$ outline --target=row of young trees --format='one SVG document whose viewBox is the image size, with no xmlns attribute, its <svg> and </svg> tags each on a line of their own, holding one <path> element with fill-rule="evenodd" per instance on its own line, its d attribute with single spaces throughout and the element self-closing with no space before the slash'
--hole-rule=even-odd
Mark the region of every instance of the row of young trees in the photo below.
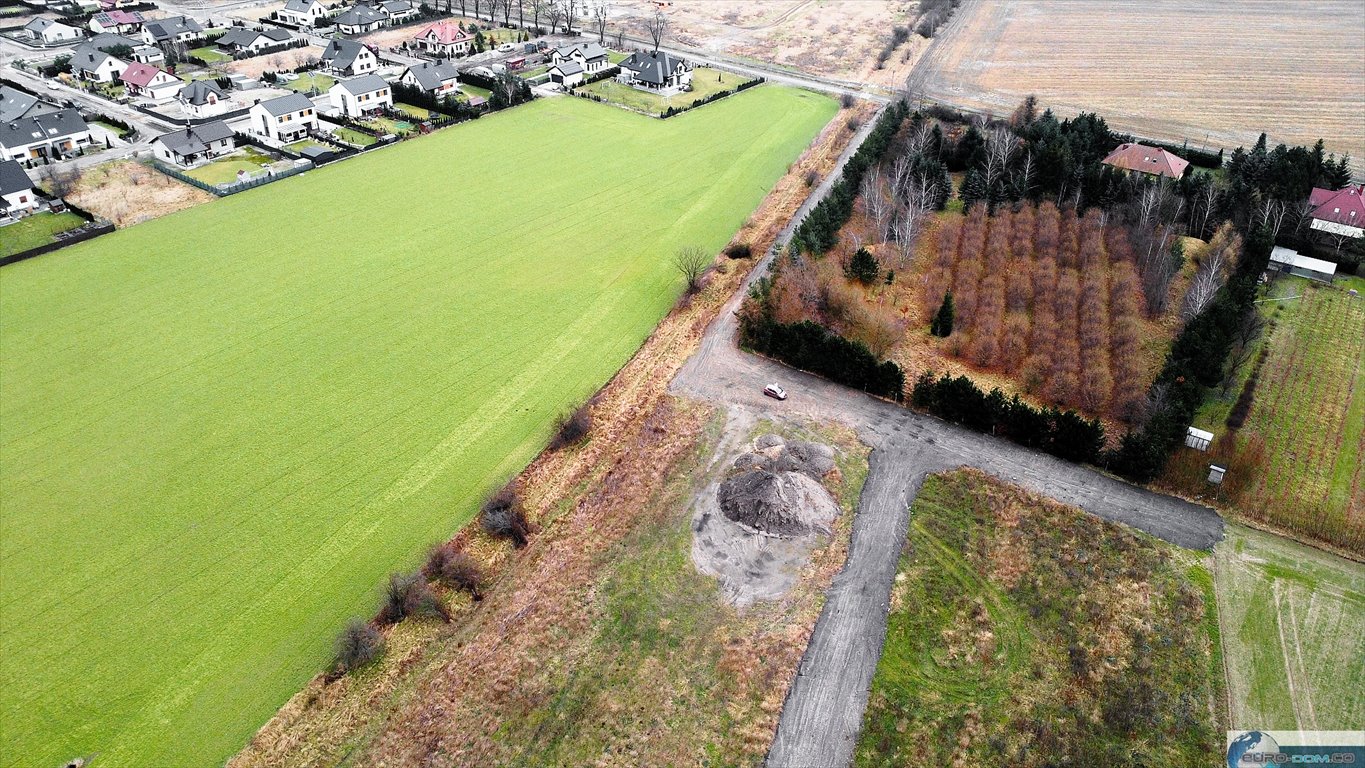
<svg viewBox="0 0 1365 768">
<path fill-rule="evenodd" d="M 1018 377 L 1025 387 L 1052 402 L 1132 419 L 1144 393 L 1140 351 L 1141 291 L 1127 229 L 1107 224 L 1102 213 L 1093 209 L 1080 218 L 1047 202 L 1040 207 L 1024 206 L 987 215 L 983 206 L 962 217 L 947 217 L 938 231 L 933 263 L 927 268 L 920 299 L 926 316 L 938 309 L 945 294 L 951 291 L 955 310 L 954 332 L 962 335 L 953 348 L 975 367 Z"/>
</svg>

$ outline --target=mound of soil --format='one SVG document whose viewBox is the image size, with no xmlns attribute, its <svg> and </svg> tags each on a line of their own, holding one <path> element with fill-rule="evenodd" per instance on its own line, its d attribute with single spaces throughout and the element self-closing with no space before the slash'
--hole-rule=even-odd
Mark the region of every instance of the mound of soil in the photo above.
<svg viewBox="0 0 1365 768">
<path fill-rule="evenodd" d="M 788 472 L 800 472 L 819 482 L 836 467 L 833 449 L 826 445 L 801 441 L 786 442 L 778 435 L 763 435 L 755 441 L 755 450 L 741 455 L 734 460 L 733 465 L 735 469 L 743 471 L 762 469 L 777 473 Z"/>
<path fill-rule="evenodd" d="M 829 533 L 831 522 L 838 516 L 839 508 L 827 490 L 809 475 L 796 471 L 771 471 L 764 469 L 749 469 L 732 476 L 721 483 L 717 493 L 717 498 L 721 511 L 728 519 L 764 534 L 782 537 L 794 537 L 816 532 Z"/>
</svg>

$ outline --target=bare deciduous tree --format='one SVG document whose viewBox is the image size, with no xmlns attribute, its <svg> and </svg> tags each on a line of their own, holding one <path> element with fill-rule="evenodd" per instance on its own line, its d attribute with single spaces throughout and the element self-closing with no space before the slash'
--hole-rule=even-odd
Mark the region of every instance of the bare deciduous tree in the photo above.
<svg viewBox="0 0 1365 768">
<path fill-rule="evenodd" d="M 1018 139 L 1012 132 L 1003 127 L 996 127 L 985 131 L 986 159 L 982 172 L 988 193 L 994 199 L 998 192 L 998 187 L 1003 180 L 1018 144 Z"/>
<path fill-rule="evenodd" d="M 705 250 L 699 246 L 683 246 L 675 252 L 673 259 L 674 266 L 685 279 L 689 293 L 695 293 L 700 287 L 700 279 L 710 265 L 711 259 Z"/>
<path fill-rule="evenodd" d="M 557 33 L 559 28 L 560 23 L 564 16 L 564 9 L 558 0 L 550 0 L 545 8 L 545 13 L 551 33 Z"/>
<path fill-rule="evenodd" d="M 66 166 L 46 165 L 42 175 L 42 179 L 47 192 L 54 197 L 63 199 L 74 192 L 80 175 L 75 168 Z"/>
<path fill-rule="evenodd" d="M 1272 237 L 1277 237 L 1291 209 L 1284 201 L 1273 198 L 1265 198 L 1256 205 L 1256 217 L 1260 226 L 1264 226 L 1270 229 Z"/>
<path fill-rule="evenodd" d="M 1252 306 L 1245 311 L 1234 334 L 1234 344 L 1229 355 L 1228 365 L 1221 386 L 1221 392 L 1224 397 L 1228 396 L 1242 369 L 1253 359 L 1255 352 L 1255 341 L 1262 335 L 1265 325 L 1264 317 Z"/>
<path fill-rule="evenodd" d="M 872 220 L 875 227 L 874 239 L 879 242 L 885 242 L 890 215 L 894 204 L 888 194 L 886 178 L 879 166 L 873 166 L 864 176 L 861 187 L 860 196 L 864 203 L 868 215 Z"/>
<path fill-rule="evenodd" d="M 599 1 L 593 10 L 593 18 L 598 34 L 599 40 L 599 44 L 605 45 L 606 37 L 606 29 L 609 12 L 608 3 Z"/>
<path fill-rule="evenodd" d="M 660 11 L 656 11 L 655 15 L 647 22 L 647 29 L 654 45 L 654 51 L 657 52 L 669 28 L 669 19 Z"/>
<path fill-rule="evenodd" d="M 1185 297 L 1182 318 L 1187 322 L 1195 317 L 1209 305 L 1225 281 L 1227 272 L 1240 252 L 1241 246 L 1241 237 L 1234 233 L 1230 223 L 1225 223 L 1213 237 Z"/>
<path fill-rule="evenodd" d="M 573 35 L 573 27 L 577 17 L 578 7 L 578 0 L 564 0 L 565 8 L 564 21 L 565 19 L 565 32 L 569 35 Z"/>
</svg>

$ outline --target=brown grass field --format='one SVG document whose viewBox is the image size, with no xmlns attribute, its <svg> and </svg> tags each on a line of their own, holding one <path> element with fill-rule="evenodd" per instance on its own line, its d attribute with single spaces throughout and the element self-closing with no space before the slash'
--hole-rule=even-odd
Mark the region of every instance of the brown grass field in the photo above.
<svg viewBox="0 0 1365 768">
<path fill-rule="evenodd" d="M 1008 114 L 1026 94 L 1037 94 L 1042 104 L 1068 116 L 1081 111 L 1099 111 L 1115 129 L 1164 140 L 1222 147 L 1251 146 L 1262 130 L 1275 142 L 1310 145 L 1321 136 L 1330 152 L 1365 158 L 1365 90 L 1360 81 L 1365 68 L 1365 15 L 1358 0 L 1245 0 L 1236 4 L 1214 0 L 967 0 L 923 57 L 911 87 L 919 93 L 965 108 Z"/>
<path fill-rule="evenodd" d="M 144 165 L 129 160 L 120 160 L 99 165 L 82 172 L 74 193 L 67 197 L 75 204 L 110 221 L 121 228 L 142 222 L 216 199 L 212 194 L 175 180 Z"/>
</svg>

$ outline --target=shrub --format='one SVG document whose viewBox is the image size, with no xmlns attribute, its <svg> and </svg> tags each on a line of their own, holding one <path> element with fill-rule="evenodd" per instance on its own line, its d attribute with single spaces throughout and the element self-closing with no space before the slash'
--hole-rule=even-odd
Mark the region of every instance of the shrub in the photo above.
<svg viewBox="0 0 1365 768">
<path fill-rule="evenodd" d="M 729 245 L 725 250 L 725 255 L 732 259 L 737 259 L 750 258 L 752 254 L 750 243 L 744 242 L 736 242 Z"/>
<path fill-rule="evenodd" d="M 859 248 L 850 261 L 845 271 L 846 276 L 850 279 L 868 285 L 875 283 L 881 275 L 879 266 L 874 256 L 865 248 Z"/>
<path fill-rule="evenodd" d="M 807 171 L 804 176 L 804 182 L 807 187 L 812 187 L 819 181 L 819 174 L 813 169 Z"/>
<path fill-rule="evenodd" d="M 448 542 L 435 546 L 429 555 L 423 571 L 427 578 L 451 588 L 468 592 L 474 600 L 481 600 L 481 588 L 484 581 L 482 570 L 472 556 Z"/>
<path fill-rule="evenodd" d="M 855 103 L 855 97 L 849 93 L 845 93 L 840 96 L 840 104 L 842 108 L 847 109 L 853 107 Z"/>
<path fill-rule="evenodd" d="M 846 122 L 846 128 L 851 132 L 855 132 L 861 128 L 862 124 L 861 118 L 854 116 L 850 116 Z"/>
<path fill-rule="evenodd" d="M 584 404 L 571 412 L 560 416 L 556 424 L 554 436 L 550 444 L 551 450 L 558 450 L 578 444 L 584 441 L 589 434 L 592 424 L 592 416 L 589 404 Z"/>
<path fill-rule="evenodd" d="M 527 546 L 530 529 L 519 497 L 510 483 L 491 495 L 482 506 L 480 519 L 483 527 L 491 536 L 510 539 L 517 549 Z"/>
<path fill-rule="evenodd" d="M 385 591 L 385 601 L 376 619 L 382 624 L 393 624 L 409 617 L 432 617 L 450 621 L 450 615 L 420 573 L 405 574 L 392 573 Z"/>
<path fill-rule="evenodd" d="M 364 667 L 376 660 L 384 651 L 384 640 L 379 631 L 368 623 L 357 618 L 351 620 L 338 636 L 335 645 L 335 658 L 337 668 L 343 673 Z"/>
</svg>

